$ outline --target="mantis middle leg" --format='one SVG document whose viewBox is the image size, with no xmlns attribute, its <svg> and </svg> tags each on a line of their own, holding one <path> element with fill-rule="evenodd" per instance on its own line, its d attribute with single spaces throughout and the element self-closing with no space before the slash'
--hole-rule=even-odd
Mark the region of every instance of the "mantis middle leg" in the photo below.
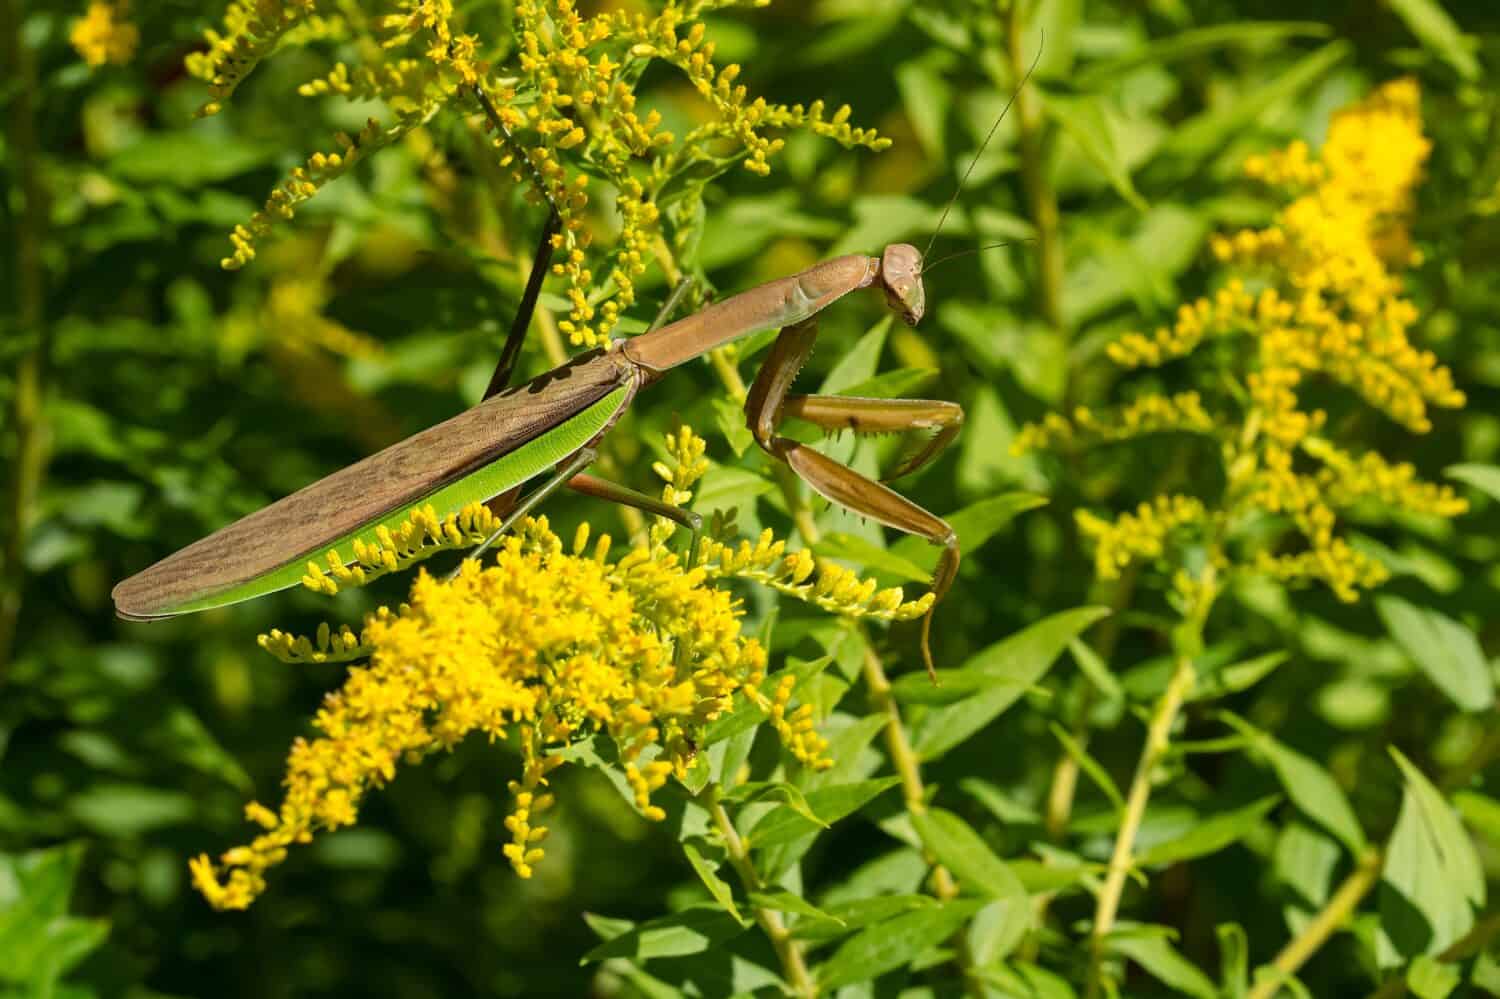
<svg viewBox="0 0 1500 999">
<path fill-rule="evenodd" d="M 882 400 L 819 396 L 791 396 L 787 392 L 816 340 L 816 318 L 782 329 L 748 394 L 745 407 L 748 424 L 758 444 L 771 456 L 785 463 L 819 495 L 857 514 L 944 547 L 931 586 L 935 601 L 923 620 L 921 642 L 924 662 L 930 675 L 936 676 L 930 652 L 930 629 L 933 611 L 955 579 L 960 561 L 959 539 L 949 524 L 900 494 L 796 441 L 776 435 L 776 429 L 787 416 L 794 415 L 828 429 L 851 429 L 860 432 L 937 429 L 938 433 L 929 444 L 901 465 L 893 476 L 905 474 L 926 463 L 959 432 L 963 412 L 956 404 L 924 400 Z"/>
<path fill-rule="evenodd" d="M 702 529 L 702 516 L 620 484 L 581 471 L 593 460 L 595 451 L 587 449 L 588 459 L 577 465 L 570 476 L 547 483 L 518 508 L 521 486 L 516 487 L 488 501 L 487 506 L 498 516 L 505 518 L 501 528 L 467 557 L 476 558 L 518 519 L 561 485 L 585 495 L 626 506 L 669 519 L 691 531 L 687 565 L 696 565 Z M 551 240 L 561 221 L 555 208 L 550 214 L 537 249 L 531 273 L 499 362 L 485 394 L 486 399 L 505 389 L 508 385 L 538 301 L 542 277 L 547 271 L 552 249 Z M 670 292 L 647 331 L 657 329 L 668 321 L 690 289 L 692 280 L 684 277 Z"/>
</svg>

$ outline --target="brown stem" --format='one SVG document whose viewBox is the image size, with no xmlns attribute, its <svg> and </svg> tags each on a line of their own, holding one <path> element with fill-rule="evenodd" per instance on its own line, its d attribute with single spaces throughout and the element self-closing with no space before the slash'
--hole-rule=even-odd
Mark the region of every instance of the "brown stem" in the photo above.
<svg viewBox="0 0 1500 999">
<path fill-rule="evenodd" d="M 15 441 L 7 501 L 4 545 L 0 560 L 0 685 L 5 680 L 12 657 L 25 583 L 24 554 L 35 502 L 45 476 L 48 447 L 45 417 L 46 377 L 50 352 L 50 334 L 44 316 L 45 278 L 42 262 L 42 244 L 45 237 L 47 209 L 39 171 L 39 153 L 35 124 L 36 69 L 33 54 L 21 36 L 21 0 L 0 0 L 0 44 L 5 45 L 5 63 L 11 67 L 12 89 L 7 156 L 17 178 L 21 204 L 20 219 L 15 235 L 15 337 L 30 345 L 17 370 L 9 422 Z"/>
</svg>

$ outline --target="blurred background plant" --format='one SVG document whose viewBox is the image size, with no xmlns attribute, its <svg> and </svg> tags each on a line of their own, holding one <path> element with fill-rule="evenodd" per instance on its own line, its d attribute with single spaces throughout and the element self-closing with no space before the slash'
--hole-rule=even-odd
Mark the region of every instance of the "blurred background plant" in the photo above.
<svg viewBox="0 0 1500 999">
<path fill-rule="evenodd" d="M 314 992 L 662 995 L 775 991 L 881 994 L 1270 996 L 1290 973 L 1313 995 L 1500 993 L 1486 901 L 1500 841 L 1493 650 L 1500 493 L 1497 54 L 1500 13 L 1436 1 L 1232 4 L 826 0 L 815 3 L 305 3 L 1 3 L 5 111 L 0 566 L 0 983 L 22 993 L 282 994 Z M 1037 53 L 1038 69 L 971 175 L 933 255 L 1026 240 L 948 262 L 928 276 L 929 316 L 920 331 L 891 327 L 873 299 L 833 308 L 803 383 L 818 391 L 956 399 L 969 413 L 960 444 L 901 488 L 958 528 L 967 557 L 936 634 L 942 688 L 920 674 L 912 624 L 863 625 L 764 585 L 774 558 L 732 583 L 745 624 L 818 723 L 832 768 L 799 768 L 773 732 L 735 721 L 705 737 L 708 798 L 671 780 L 650 795 L 665 821 L 649 823 L 597 754 L 556 773 L 546 860 L 518 879 L 503 848 L 523 746 L 467 740 L 364 800 L 360 822 L 292 854 L 247 913 L 215 914 L 192 892 L 185 859 L 242 841 L 245 800 L 275 800 L 286 751 L 339 679 L 339 665 L 275 662 L 254 641 L 275 624 L 303 634 L 406 598 L 407 576 L 325 597 L 302 591 L 154 626 L 116 622 L 107 595 L 113 582 L 216 527 L 480 398 L 547 218 L 524 153 L 563 214 L 557 261 L 523 368 L 535 375 L 600 333 L 638 331 L 679 275 L 726 295 L 833 255 L 925 240 L 991 124 Z M 764 337 L 665 379 L 612 433 L 604 473 L 653 492 L 678 419 L 707 435 L 706 466 L 689 502 L 731 537 L 775 536 L 917 596 L 936 553 L 818 505 L 752 448 L 738 408 Z M 1427 375 L 1420 414 L 1362 378 L 1373 369 L 1346 340 L 1352 323 L 1386 346 L 1398 327 Z M 546 511 L 561 538 L 620 516 L 616 536 L 650 541 L 642 519 L 565 495 Z M 481 65 L 520 147 L 496 146 L 468 92 Z M 892 465 L 899 441 L 834 439 L 826 450 L 867 473 Z M 1383 266 L 1313 276 L 1306 263 L 1359 250 L 1354 231 Z M 1190 358 L 1172 359 L 1184 321 L 1209 330 Z M 1390 199 L 1350 206 L 1348 172 Z M 1041 434 L 1092 445 L 1016 453 Z M 1159 533 L 1117 519 L 1144 502 Z M 1336 581 L 1382 586 L 1351 602 Z M 615 25 L 621 39 L 591 38 L 585 23 Z"/>
</svg>

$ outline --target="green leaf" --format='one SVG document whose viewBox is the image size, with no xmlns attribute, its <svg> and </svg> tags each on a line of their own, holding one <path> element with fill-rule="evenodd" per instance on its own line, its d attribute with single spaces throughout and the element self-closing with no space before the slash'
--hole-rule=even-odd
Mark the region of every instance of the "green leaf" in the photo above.
<svg viewBox="0 0 1500 999">
<path fill-rule="evenodd" d="M 1006 997 L 1023 997 L 1027 999 L 1078 999 L 1078 994 L 1063 976 L 1034 964 L 1020 961 L 1011 961 L 992 966 L 976 968 L 973 973 L 984 982 L 999 990 L 999 995 Z"/>
<path fill-rule="evenodd" d="M 986 905 L 975 914 L 968 927 L 967 940 L 971 961 L 977 965 L 990 965 L 1007 957 L 1021 943 L 1032 923 L 1033 907 L 1029 897 L 1023 893 L 1011 898 L 995 900 Z"/>
<path fill-rule="evenodd" d="M 1454 794 L 1453 801 L 1456 808 L 1469 825 L 1486 837 L 1496 846 L 1500 846 L 1500 801 L 1476 791 L 1462 790 Z"/>
<path fill-rule="evenodd" d="M 740 922 L 717 906 L 700 905 L 637 925 L 595 947 L 583 956 L 580 963 L 585 964 L 613 958 L 625 958 L 637 962 L 657 958 L 681 956 L 702 953 L 739 935 L 744 929 Z"/>
<path fill-rule="evenodd" d="M 716 510 L 734 507 L 747 508 L 753 505 L 755 498 L 772 490 L 775 485 L 763 476 L 745 469 L 734 466 L 713 465 L 704 476 L 695 492 L 691 508 L 696 512 L 706 514 Z"/>
<path fill-rule="evenodd" d="M 1450 466 L 1444 470 L 1444 474 L 1483 492 L 1495 500 L 1500 501 L 1500 467 L 1475 463 L 1466 463 Z"/>
<path fill-rule="evenodd" d="M 1280 650 L 1204 672 L 1188 699 L 1193 702 L 1213 700 L 1245 690 L 1257 683 L 1285 662 L 1291 656 L 1287 651 Z"/>
<path fill-rule="evenodd" d="M 1218 999 L 1218 992 L 1212 981 L 1173 946 L 1165 932 L 1140 933 L 1137 929 L 1123 927 L 1108 937 L 1108 949 L 1124 956 L 1138 964 L 1150 975 L 1180 993 L 1200 999 Z"/>
<path fill-rule="evenodd" d="M 1405 793 L 1386 854 L 1379 900 L 1381 923 L 1377 946 L 1377 962 L 1386 968 L 1421 954 L 1436 955 L 1458 940 L 1474 925 L 1474 909 L 1485 904 L 1487 883 L 1476 852 L 1454 809 L 1428 780 L 1398 749 L 1389 748 L 1405 780 Z"/>
<path fill-rule="evenodd" d="M 1309 911 L 1320 908 L 1328 901 L 1334 873 L 1342 854 L 1340 846 L 1333 838 L 1300 818 L 1296 818 L 1285 825 L 1277 838 L 1272 859 L 1272 870 L 1277 880 L 1294 894 L 1303 907 Z"/>
<path fill-rule="evenodd" d="M 905 580 L 926 583 L 931 580 L 931 572 L 863 538 L 842 532 L 831 532 L 820 540 L 813 548 L 814 553 L 822 557 L 847 560 L 869 569 L 889 574 Z"/>
<path fill-rule="evenodd" d="M 909 120 L 928 159 L 935 162 L 942 162 L 946 157 L 944 137 L 947 113 L 952 103 L 951 89 L 931 59 L 906 61 L 896 68 L 894 78 Z"/>
<path fill-rule="evenodd" d="M 707 860 L 692 842 L 683 841 L 681 846 L 685 856 L 715 901 L 738 922 L 743 926 L 748 926 L 749 922 L 742 916 L 734 902 L 732 888 L 716 872 L 718 865 Z"/>
<path fill-rule="evenodd" d="M 840 391 L 839 395 L 851 397 L 885 399 L 908 398 L 933 381 L 939 373 L 937 369 L 925 367 L 902 367 L 876 375 L 868 379 L 848 386 Z"/>
<path fill-rule="evenodd" d="M 1479 954 L 1472 967 L 1471 980 L 1475 987 L 1491 995 L 1500 995 L 1500 960 L 1486 951 Z"/>
<path fill-rule="evenodd" d="M 1346 795 L 1331 774 L 1319 764 L 1284 745 L 1273 737 L 1227 711 L 1221 713 L 1221 717 L 1250 741 L 1253 748 L 1268 761 L 1295 806 L 1309 819 L 1335 836 L 1356 856 L 1362 854 L 1366 845 L 1366 839 Z"/>
<path fill-rule="evenodd" d="M 888 972 L 907 965 L 927 951 L 951 937 L 959 927 L 985 904 L 980 900 L 956 900 L 909 912 L 865 929 L 841 945 L 829 959 L 817 969 L 816 975 L 822 988 L 829 991 L 854 983 L 871 981 Z"/>
<path fill-rule="evenodd" d="M 1087 158 L 1097 167 L 1120 196 L 1139 212 L 1146 212 L 1149 206 L 1136 190 L 1127 167 L 1116 148 L 1110 122 L 1097 98 L 1082 96 L 1068 97 L 1039 90 L 1044 111 L 1051 119 L 1076 141 Z"/>
<path fill-rule="evenodd" d="M 1216 852 L 1244 838 L 1280 801 L 1280 795 L 1272 795 L 1236 809 L 1220 813 L 1199 821 L 1185 835 L 1154 845 L 1136 859 L 1140 866 L 1163 866 Z"/>
<path fill-rule="evenodd" d="M 1386 0 L 1387 4 L 1403 21 L 1423 46 L 1449 64 L 1465 81 L 1473 81 L 1480 76 L 1480 67 L 1474 52 L 1474 42 L 1460 31 L 1457 25 L 1444 9 L 1439 0 Z"/>
<path fill-rule="evenodd" d="M 1239 923 L 1225 923 L 1216 927 L 1221 957 L 1220 992 L 1223 999 L 1243 999 L 1248 987 L 1249 967 L 1249 952 L 1248 935 Z"/>
<path fill-rule="evenodd" d="M 743 407 L 725 398 L 715 398 L 712 402 L 716 424 L 737 457 L 742 457 L 754 443 L 754 436 L 746 424 Z"/>
<path fill-rule="evenodd" d="M 933 909 L 940 904 L 929 895 L 896 894 L 854 899 L 822 905 L 821 910 L 835 922 L 799 922 L 792 930 L 794 937 L 815 942 L 837 939 L 850 933 L 913 911 Z"/>
<path fill-rule="evenodd" d="M 1084 607 L 1054 614 L 979 652 L 957 670 L 939 671 L 940 683 L 976 692 L 955 704 L 928 710 L 913 722 L 914 746 L 922 759 L 935 759 L 975 734 L 1008 708 L 1045 675 L 1070 640 L 1110 612 L 1106 608 Z M 909 674 L 894 684 L 898 698 L 929 683 L 925 677 Z"/>
<path fill-rule="evenodd" d="M 838 394 L 850 386 L 868 381 L 875 376 L 888 334 L 893 322 L 893 316 L 888 314 L 880 320 L 859 339 L 851 349 L 842 355 L 825 377 L 818 390 L 819 394 Z"/>
<path fill-rule="evenodd" d="M 1076 85 L 1081 90 L 1096 90 L 1142 66 L 1157 66 L 1229 46 L 1268 47 L 1291 38 L 1304 37 L 1325 37 L 1332 33 L 1329 26 L 1318 22 L 1270 22 L 1247 21 L 1216 25 L 1188 30 L 1170 36 L 1149 39 L 1120 55 L 1091 65 L 1077 77 Z"/>
<path fill-rule="evenodd" d="M 788 783 L 767 781 L 765 782 L 748 782 L 738 785 L 722 795 L 724 801 L 746 804 L 757 801 L 770 800 L 780 801 L 795 812 L 821 828 L 827 828 L 829 823 L 819 818 L 811 809 L 801 789 Z"/>
<path fill-rule="evenodd" d="M 199 124 L 183 130 L 155 134 L 132 144 L 113 157 L 109 165 L 113 174 L 126 181 L 140 184 L 166 182 L 189 188 L 203 187 L 209 183 L 234 177 L 273 162 L 279 153 L 275 147 L 251 144 L 224 130 L 217 130 L 206 124 Z"/>
<path fill-rule="evenodd" d="M 107 921 L 75 918 L 67 914 L 83 851 L 83 844 L 75 843 L 21 854 L 0 854 L 0 984 L 20 986 L 19 994 L 42 996 L 55 994 L 58 981 L 105 940 L 110 928 Z"/>
<path fill-rule="evenodd" d="M 110 783 L 95 785 L 73 795 L 68 802 L 68 811 L 79 821 L 90 828 L 108 835 L 124 837 L 135 837 L 152 830 L 182 822 L 195 813 L 194 797 L 184 792 L 163 790 L 135 784 Z"/>
<path fill-rule="evenodd" d="M 900 783 L 899 777 L 887 777 L 820 788 L 806 793 L 806 805 L 817 817 L 817 822 L 805 817 L 800 810 L 788 805 L 781 805 L 761 818 L 750 831 L 747 838 L 751 846 L 762 849 L 791 842 L 852 814 L 880 794 Z"/>
<path fill-rule="evenodd" d="M 1278 77 L 1258 87 L 1244 91 L 1223 105 L 1203 112 L 1179 124 L 1158 150 L 1154 163 L 1162 165 L 1169 173 L 1178 176 L 1192 171 L 1201 160 L 1225 148 L 1236 134 L 1243 131 L 1270 109 L 1290 100 L 1324 76 L 1347 57 L 1352 49 L 1348 42 L 1340 40 L 1330 43 L 1301 59 Z"/>
<path fill-rule="evenodd" d="M 1481 711 L 1489 709 L 1495 702 L 1494 682 L 1487 662 L 1472 631 L 1461 623 L 1433 609 L 1419 607 L 1395 596 L 1383 595 L 1376 598 L 1376 609 L 1395 641 L 1440 690 L 1465 711 Z"/>
<path fill-rule="evenodd" d="M 1104 768 L 1060 725 L 1054 722 L 1049 725 L 1049 729 L 1062 745 L 1065 751 L 1104 793 L 1116 811 L 1122 811 L 1125 807 L 1125 800 L 1114 780 Z"/>
<path fill-rule="evenodd" d="M 1406 981 L 1411 993 L 1419 999 L 1445 999 L 1461 984 L 1462 976 L 1458 968 L 1422 954 L 1413 960 L 1406 973 Z"/>
<path fill-rule="evenodd" d="M 932 854 L 957 877 L 961 888 L 976 891 L 992 899 L 1025 899 L 1026 893 L 1020 882 L 1004 861 L 994 854 L 980 836 L 956 814 L 939 808 L 931 808 L 924 812 L 912 814 L 911 821 L 923 843 Z"/>
<path fill-rule="evenodd" d="M 847 927 L 847 921 L 816 907 L 799 896 L 787 891 L 778 891 L 750 893 L 750 903 L 759 908 L 789 913 L 813 920 L 827 922 L 842 928 Z"/>
<path fill-rule="evenodd" d="M 1074 638 L 1069 644 L 1069 650 L 1080 671 L 1104 697 L 1106 701 L 1112 704 L 1122 703 L 1125 699 L 1125 691 L 1108 666 L 1095 650 L 1080 639 Z"/>
</svg>

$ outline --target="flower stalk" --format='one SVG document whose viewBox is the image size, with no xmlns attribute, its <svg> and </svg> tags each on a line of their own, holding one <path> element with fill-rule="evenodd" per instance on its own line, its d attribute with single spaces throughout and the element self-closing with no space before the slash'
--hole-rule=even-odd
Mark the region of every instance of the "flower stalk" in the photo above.
<svg viewBox="0 0 1500 999">
<path fill-rule="evenodd" d="M 753 908 L 755 918 L 772 945 L 782 966 L 783 976 L 794 995 L 808 999 L 816 999 L 818 989 L 808 969 L 799 943 L 794 938 L 779 913 L 756 904 Z M 724 843 L 730 863 L 735 870 L 747 894 L 759 893 L 764 888 L 749 852 L 722 803 L 718 785 L 710 785 L 700 797 L 712 817 Z"/>
<path fill-rule="evenodd" d="M 1103 885 L 1097 899 L 1091 934 L 1087 996 L 1094 999 L 1103 993 L 1104 960 L 1109 935 L 1114 926 L 1126 880 L 1134 864 L 1134 846 L 1153 788 L 1155 771 L 1168 754 L 1172 730 L 1196 680 L 1195 658 L 1202 646 L 1203 629 L 1216 594 L 1215 571 L 1210 567 L 1198 587 L 1176 636 L 1177 647 L 1172 675 L 1152 711 L 1148 725 L 1146 741 L 1136 767 Z"/>
<path fill-rule="evenodd" d="M 1360 859 L 1356 867 L 1338 888 L 1325 905 L 1277 955 L 1272 962 L 1273 973 L 1261 977 L 1247 995 L 1247 999 L 1273 999 L 1287 979 L 1294 975 L 1329 938 L 1342 927 L 1378 882 L 1384 862 L 1384 851 L 1370 848 Z"/>
</svg>

